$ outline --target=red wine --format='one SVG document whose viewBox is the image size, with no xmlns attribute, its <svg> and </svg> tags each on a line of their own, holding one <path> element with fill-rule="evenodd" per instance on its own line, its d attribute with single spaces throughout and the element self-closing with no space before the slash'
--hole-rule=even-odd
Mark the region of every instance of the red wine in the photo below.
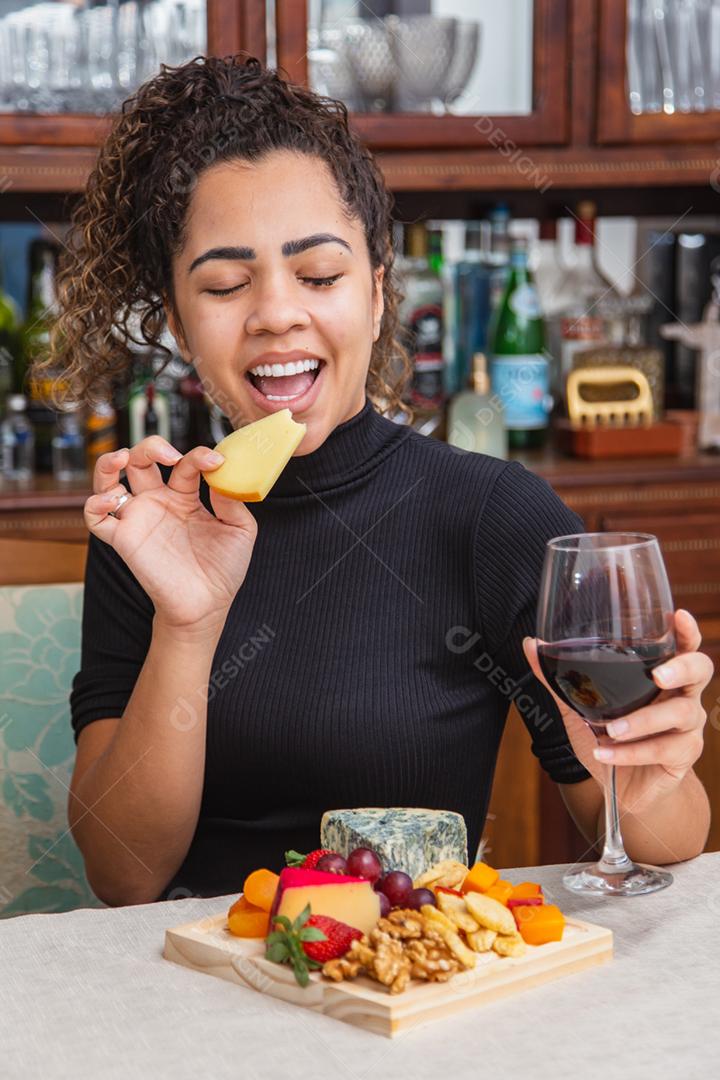
<svg viewBox="0 0 720 1080">
<path fill-rule="evenodd" d="M 653 668 L 674 656 L 674 649 L 669 642 L 640 642 L 631 646 L 600 639 L 572 639 L 538 646 L 540 665 L 545 676 L 558 695 L 575 711 L 592 723 L 603 723 L 625 715 L 650 703 L 661 692 L 650 676 Z"/>
</svg>

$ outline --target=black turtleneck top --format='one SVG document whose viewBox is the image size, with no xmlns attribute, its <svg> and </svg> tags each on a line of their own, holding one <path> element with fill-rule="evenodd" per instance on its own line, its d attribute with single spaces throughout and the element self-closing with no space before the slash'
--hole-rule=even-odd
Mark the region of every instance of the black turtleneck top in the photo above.
<svg viewBox="0 0 720 1080">
<path fill-rule="evenodd" d="M 265 502 L 248 505 L 260 526 L 249 571 L 232 604 L 215 654 L 210 682 L 190 705 L 207 704 L 206 768 L 200 818 L 187 857 L 158 899 L 238 893 L 249 870 L 262 866 L 279 869 L 289 848 L 307 852 L 318 845 L 320 816 L 329 807 L 418 806 L 460 811 L 467 823 L 471 859 L 477 849 L 486 814 L 498 748 L 508 708 L 513 698 L 530 732 L 533 751 L 553 779 L 568 784 L 590 776 L 573 754 L 553 699 L 532 675 L 522 652 L 522 637 L 535 632 L 535 609 L 546 540 L 583 529 L 583 524 L 543 481 L 518 463 L 461 451 L 385 419 L 367 402 L 360 412 L 334 430 L 318 451 L 291 460 Z M 81 668 L 73 682 L 70 705 L 75 736 L 94 719 L 122 716 L 150 645 L 153 603 L 114 550 L 91 535 L 85 581 Z M 202 482 L 201 499 L 211 511 L 207 486 Z"/>
</svg>

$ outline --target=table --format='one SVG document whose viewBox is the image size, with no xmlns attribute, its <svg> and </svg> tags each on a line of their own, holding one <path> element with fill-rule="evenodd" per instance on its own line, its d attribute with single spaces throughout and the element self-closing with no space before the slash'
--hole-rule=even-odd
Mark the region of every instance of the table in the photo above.
<svg viewBox="0 0 720 1080">
<path fill-rule="evenodd" d="M 518 869 L 502 873 L 514 882 L 533 879 L 567 912 L 611 928 L 616 936 L 613 962 L 388 1040 L 169 962 L 161 957 L 165 928 L 225 910 L 235 897 L 184 900 L 119 908 L 20 916 L 0 922 L 0 1070 L 3 1080 L 141 1078 L 264 1080 L 435 1080 L 514 1076 L 527 1080 L 578 1078 L 656 1080 L 678 1073 L 689 1080 L 716 1076 L 720 1051 L 718 996 L 720 986 L 720 853 L 711 853 L 672 868 L 676 878 L 671 888 L 647 897 L 607 900 L 576 897 L 561 889 L 562 866 Z"/>
</svg>

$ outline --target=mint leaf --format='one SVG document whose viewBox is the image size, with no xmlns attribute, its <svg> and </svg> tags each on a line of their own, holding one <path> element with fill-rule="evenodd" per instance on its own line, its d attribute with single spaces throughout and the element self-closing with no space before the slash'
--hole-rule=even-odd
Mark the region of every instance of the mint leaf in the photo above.
<svg viewBox="0 0 720 1080">
<path fill-rule="evenodd" d="M 285 963 L 289 958 L 289 952 L 287 946 L 281 942 L 277 942 L 270 945 L 266 951 L 266 958 L 277 963 Z"/>
</svg>

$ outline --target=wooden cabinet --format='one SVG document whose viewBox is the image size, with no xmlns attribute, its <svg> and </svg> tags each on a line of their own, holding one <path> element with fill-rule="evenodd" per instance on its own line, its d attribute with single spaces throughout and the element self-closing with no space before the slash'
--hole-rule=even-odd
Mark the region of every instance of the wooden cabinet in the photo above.
<svg viewBox="0 0 720 1080">
<path fill-rule="evenodd" d="M 720 806 L 720 456 L 704 455 L 688 459 L 653 459 L 602 463 L 565 459 L 546 453 L 519 455 L 524 464 L 546 478 L 566 504 L 582 516 L 587 531 L 627 530 L 647 532 L 659 536 L 670 579 L 675 606 L 686 608 L 697 617 L 703 636 L 702 648 L 715 662 L 716 674 L 702 700 L 708 715 L 704 752 L 696 768 L 715 807 Z M 593 857 L 566 811 L 557 787 L 544 774 L 529 750 L 529 737 L 520 717 L 512 710 L 500 754 L 486 832 L 492 852 L 487 856 L 501 866 L 564 862 Z M 716 817 L 711 828 L 707 850 L 720 849 L 720 820 Z"/>
<path fill-rule="evenodd" d="M 718 163 L 715 147 L 717 113 L 633 116 L 628 109 L 625 70 L 626 0 L 533 0 L 531 108 L 523 115 L 354 114 L 350 122 L 378 156 L 389 185 L 395 192 L 431 192 L 412 213 L 456 217 L 477 214 L 477 192 L 511 195 L 517 213 L 539 214 L 551 204 L 558 210 L 584 192 L 591 191 L 603 213 L 675 213 L 687 210 L 688 200 L 677 201 L 677 188 L 693 188 L 692 204 L 697 212 L 713 212 L 712 177 L 717 177 Z M 6 213 L 26 218 L 24 194 L 78 192 L 93 165 L 96 147 L 108 129 L 108 120 L 87 116 L 37 116 L 4 114 L 0 116 L 0 177 Z M 272 56 L 293 81 L 307 82 L 308 0 L 279 0 L 266 9 L 265 0 L 208 0 L 208 51 L 221 56 L 242 50 L 262 58 Z M 275 13 L 275 30 L 272 41 L 265 39 L 269 13 Z"/>
<path fill-rule="evenodd" d="M 83 517 L 83 505 L 91 490 L 90 478 L 59 488 L 50 477 L 37 477 L 28 487 L 0 480 L 0 586 L 27 584 L 54 583 L 83 580 L 88 536 Z"/>
</svg>

